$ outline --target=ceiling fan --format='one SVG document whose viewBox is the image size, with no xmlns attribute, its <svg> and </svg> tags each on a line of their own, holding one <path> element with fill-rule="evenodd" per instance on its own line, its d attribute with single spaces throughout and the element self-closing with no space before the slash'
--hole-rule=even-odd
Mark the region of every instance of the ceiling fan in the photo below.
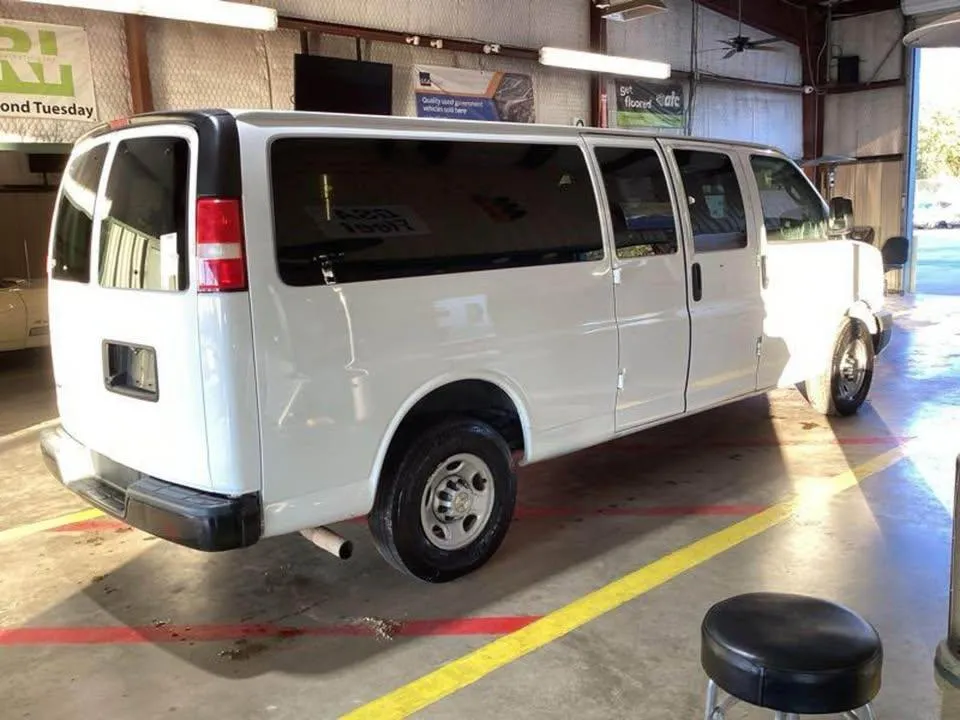
<svg viewBox="0 0 960 720">
<path fill-rule="evenodd" d="M 722 59 L 728 59 L 746 51 L 753 51 L 778 52 L 780 48 L 772 47 L 771 46 L 781 41 L 776 38 L 772 38 L 753 40 L 743 34 L 742 4 L 742 0 L 738 0 L 738 28 L 737 35 L 729 39 L 721 40 L 720 43 L 726 46 L 726 51 Z"/>
</svg>

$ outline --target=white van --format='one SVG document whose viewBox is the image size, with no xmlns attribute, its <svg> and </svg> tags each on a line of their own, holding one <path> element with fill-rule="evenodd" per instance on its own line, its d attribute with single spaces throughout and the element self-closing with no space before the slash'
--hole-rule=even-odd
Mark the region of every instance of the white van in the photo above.
<svg viewBox="0 0 960 720">
<path fill-rule="evenodd" d="M 62 427 L 42 438 L 43 452 L 58 479 L 96 506 L 147 532 L 201 550 L 227 550 L 297 530 L 342 556 L 350 549 L 324 525 L 366 515 L 378 548 L 392 564 L 426 581 L 445 582 L 482 566 L 504 538 L 516 502 L 515 462 L 534 463 L 774 388 L 803 382 L 816 408 L 843 416 L 857 411 L 869 391 L 875 354 L 890 340 L 890 315 L 883 311 L 882 262 L 877 249 L 832 235 L 830 210 L 794 163 L 770 148 L 593 129 L 280 112 L 207 111 L 138 117 L 98 129 L 77 143 L 62 184 L 50 242 L 50 307 L 54 368 Z"/>
</svg>

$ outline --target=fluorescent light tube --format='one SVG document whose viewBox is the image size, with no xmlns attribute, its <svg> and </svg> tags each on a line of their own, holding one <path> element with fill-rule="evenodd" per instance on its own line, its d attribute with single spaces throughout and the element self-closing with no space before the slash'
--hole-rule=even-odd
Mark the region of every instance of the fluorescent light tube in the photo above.
<svg viewBox="0 0 960 720">
<path fill-rule="evenodd" d="M 671 74 L 670 64 L 659 62 L 551 47 L 543 47 L 540 51 L 540 61 L 542 65 L 590 71 L 614 75 L 660 79 L 668 79 Z"/>
<path fill-rule="evenodd" d="M 229 2 L 222 0 L 21 0 L 37 4 L 63 6 L 91 10 L 148 16 L 173 20 L 188 21 L 257 30 L 272 31 L 277 29 L 277 13 L 275 9 L 236 2 Z"/>
</svg>

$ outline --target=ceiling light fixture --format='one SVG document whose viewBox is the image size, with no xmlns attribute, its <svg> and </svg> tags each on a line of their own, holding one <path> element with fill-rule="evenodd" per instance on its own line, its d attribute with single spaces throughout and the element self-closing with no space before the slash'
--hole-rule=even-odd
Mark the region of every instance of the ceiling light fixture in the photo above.
<svg viewBox="0 0 960 720">
<path fill-rule="evenodd" d="M 658 79 L 668 79 L 671 74 L 671 66 L 666 63 L 552 47 L 543 47 L 540 51 L 540 63 L 544 65 L 624 76 Z"/>
<path fill-rule="evenodd" d="M 603 2 L 597 4 L 601 17 L 606 20 L 622 22 L 627 22 L 636 20 L 666 11 L 667 7 L 659 0 L 626 0 L 619 2 Z"/>
<path fill-rule="evenodd" d="M 91 10 L 155 17 L 172 20 L 187 21 L 265 31 L 272 31 L 277 29 L 277 13 L 275 9 L 236 2 L 228 2 L 224 0 L 20 0 L 37 4 L 52 5 Z"/>
</svg>

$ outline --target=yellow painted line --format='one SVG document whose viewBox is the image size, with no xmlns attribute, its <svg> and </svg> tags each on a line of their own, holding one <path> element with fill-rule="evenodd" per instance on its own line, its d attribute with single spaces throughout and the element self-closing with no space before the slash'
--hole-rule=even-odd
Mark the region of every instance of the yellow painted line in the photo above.
<svg viewBox="0 0 960 720">
<path fill-rule="evenodd" d="M 105 514 L 99 510 L 91 508 L 73 513 L 11 528 L 4 530 L 0 530 L 0 544 L 19 540 L 32 535 L 70 524 L 98 518 Z"/>
<path fill-rule="evenodd" d="M 661 558 L 549 614 L 522 629 L 500 638 L 466 655 L 343 716 L 344 720 L 386 719 L 403 718 L 423 709 L 518 659 L 536 650 L 705 562 L 783 522 L 812 503 L 818 503 L 897 463 L 905 454 L 903 448 L 895 448 L 835 477 L 809 483 L 809 492 L 804 492 Z"/>
</svg>

